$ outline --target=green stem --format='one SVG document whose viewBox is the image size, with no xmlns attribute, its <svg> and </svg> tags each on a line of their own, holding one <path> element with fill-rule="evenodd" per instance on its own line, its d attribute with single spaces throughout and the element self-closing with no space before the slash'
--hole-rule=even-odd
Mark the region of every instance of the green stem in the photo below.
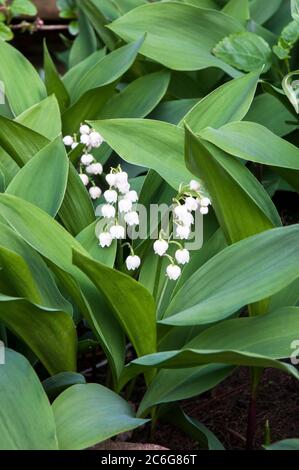
<svg viewBox="0 0 299 470">
<path fill-rule="evenodd" d="M 256 418 L 257 408 L 256 410 L 257 404 L 257 392 L 263 370 L 264 369 L 258 368 L 251 368 L 251 394 L 248 412 L 247 430 L 246 447 L 247 450 L 252 450 L 254 446 L 254 442 L 256 433 L 256 424 L 257 426 Z"/>
</svg>

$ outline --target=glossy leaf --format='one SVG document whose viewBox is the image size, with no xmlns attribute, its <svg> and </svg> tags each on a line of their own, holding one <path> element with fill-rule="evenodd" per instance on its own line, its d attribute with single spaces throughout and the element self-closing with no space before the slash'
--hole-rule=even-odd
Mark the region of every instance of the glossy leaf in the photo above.
<svg viewBox="0 0 299 470">
<path fill-rule="evenodd" d="M 49 399 L 53 400 L 65 390 L 70 387 L 77 384 L 85 384 L 86 382 L 85 377 L 81 374 L 74 372 L 62 372 L 46 379 L 42 383 L 43 387 Z"/>
<path fill-rule="evenodd" d="M 103 250 L 99 245 L 98 237 L 99 235 L 99 229 L 101 226 L 98 219 L 84 229 L 77 235 L 77 239 L 86 250 L 92 257 L 94 259 L 107 266 L 112 268 L 114 265 L 116 255 L 117 247 L 117 242 L 113 241 L 110 247 L 105 247 Z"/>
<path fill-rule="evenodd" d="M 46 42 L 44 42 L 44 57 L 45 79 L 45 83 L 48 95 L 55 94 L 60 107 L 61 111 L 65 110 L 69 104 L 70 98 L 68 93 L 58 73 L 55 65 L 48 50 Z"/>
</svg>

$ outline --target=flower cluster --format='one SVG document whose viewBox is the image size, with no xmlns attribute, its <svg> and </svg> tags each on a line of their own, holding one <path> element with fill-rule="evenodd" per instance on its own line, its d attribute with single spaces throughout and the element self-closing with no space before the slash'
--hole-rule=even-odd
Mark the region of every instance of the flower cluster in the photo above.
<svg viewBox="0 0 299 470">
<path fill-rule="evenodd" d="M 63 138 L 64 144 L 74 149 L 79 145 L 79 143 L 84 145 L 83 153 L 80 159 L 80 171 L 79 175 L 84 185 L 86 186 L 90 185 L 89 192 L 91 198 L 95 200 L 99 198 L 102 193 L 101 188 L 96 185 L 94 181 L 94 176 L 103 174 L 103 168 L 101 163 L 97 162 L 92 154 L 92 150 L 100 147 L 103 142 L 103 139 L 101 135 L 86 124 L 82 124 L 79 131 L 80 135 L 80 139 L 75 133 L 73 137 L 68 135 Z"/>
<path fill-rule="evenodd" d="M 193 180 L 185 187 L 181 185 L 178 196 L 174 199 L 173 214 L 173 220 L 175 227 L 175 238 L 182 240 L 187 240 L 190 236 L 191 228 L 194 223 L 194 217 L 193 213 L 198 209 L 203 216 L 209 212 L 210 199 L 206 197 L 201 189 L 201 185 L 197 181 Z M 176 281 L 180 276 L 182 271 L 180 265 L 186 265 L 190 260 L 190 252 L 185 248 L 183 243 L 176 240 L 171 240 L 171 236 L 167 240 L 163 238 L 163 232 L 160 232 L 160 236 L 153 246 L 155 254 L 159 256 L 165 256 L 170 260 L 170 264 L 167 267 L 166 274 L 170 280 Z M 167 253 L 170 244 L 174 244 L 178 247 L 175 253 L 175 259 L 168 254 Z"/>
<path fill-rule="evenodd" d="M 106 202 L 101 208 L 102 215 L 107 221 L 104 231 L 99 236 L 99 243 L 102 248 L 111 246 L 113 240 L 122 240 L 126 238 L 125 224 L 120 224 L 123 220 L 127 225 L 131 227 L 139 225 L 139 216 L 133 205 L 138 202 L 138 195 L 136 191 L 131 189 L 128 180 L 128 174 L 122 170 L 120 166 L 117 168 L 112 168 L 109 174 L 106 175 L 106 181 L 109 185 L 109 189 L 105 191 L 103 195 Z M 139 268 L 141 261 L 139 257 L 135 255 L 133 250 L 130 244 L 126 244 L 130 247 L 131 254 L 126 260 L 126 265 L 128 270 L 135 270 Z"/>
</svg>

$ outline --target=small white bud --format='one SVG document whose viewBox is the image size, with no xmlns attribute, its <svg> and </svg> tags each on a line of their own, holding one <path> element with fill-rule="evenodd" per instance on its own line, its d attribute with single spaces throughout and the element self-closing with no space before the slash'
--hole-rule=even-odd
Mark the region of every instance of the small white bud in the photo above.
<svg viewBox="0 0 299 470">
<path fill-rule="evenodd" d="M 88 146 L 90 145 L 90 136 L 87 134 L 82 134 L 80 138 L 80 142 L 85 145 Z"/>
<path fill-rule="evenodd" d="M 106 178 L 106 181 L 110 187 L 112 187 L 116 185 L 116 174 L 112 173 L 108 174 L 107 173 L 105 180 Z"/>
<path fill-rule="evenodd" d="M 116 191 L 114 190 L 108 190 L 104 192 L 104 196 L 105 200 L 109 203 L 116 203 L 118 195 Z"/>
<path fill-rule="evenodd" d="M 138 201 L 138 195 L 136 191 L 134 190 L 132 190 L 130 191 L 125 194 L 125 198 L 130 200 L 134 203 Z"/>
<path fill-rule="evenodd" d="M 130 199 L 123 199 L 119 200 L 118 206 L 120 213 L 126 213 L 131 211 L 132 207 L 132 201 L 128 200 Z"/>
<path fill-rule="evenodd" d="M 184 225 L 179 225 L 177 226 L 176 227 L 176 236 L 181 239 L 188 239 L 190 235 L 190 228 L 188 226 Z"/>
<path fill-rule="evenodd" d="M 93 162 L 94 158 L 91 154 L 85 154 L 83 155 L 82 155 L 81 159 L 81 163 L 84 165 L 88 166 Z"/>
<path fill-rule="evenodd" d="M 94 131 L 89 134 L 89 144 L 94 148 L 98 148 L 103 143 L 103 139 L 101 135 L 97 132 Z"/>
<path fill-rule="evenodd" d="M 180 277 L 181 273 L 181 269 L 179 266 L 172 264 L 171 264 L 167 267 L 166 271 L 167 275 L 170 280 L 174 280 L 175 281 Z"/>
<path fill-rule="evenodd" d="M 81 180 L 85 187 L 86 186 L 89 184 L 89 179 L 87 175 L 85 174 L 79 174 L 79 176 Z"/>
<path fill-rule="evenodd" d="M 111 205 L 110 204 L 106 204 L 101 207 L 101 212 L 103 217 L 108 219 L 116 217 L 115 216 L 116 212 L 115 208 Z"/>
<path fill-rule="evenodd" d="M 123 226 L 119 225 L 115 225 L 110 227 L 110 233 L 113 239 L 124 239 L 125 237 L 125 230 Z"/>
<path fill-rule="evenodd" d="M 138 269 L 141 263 L 141 259 L 136 255 L 132 256 L 133 255 L 129 256 L 128 256 L 126 260 L 126 265 L 128 270 L 134 270 Z"/>
<path fill-rule="evenodd" d="M 207 206 L 211 205 L 211 202 L 209 198 L 205 197 L 203 197 L 202 199 L 201 197 L 200 204 L 200 205 L 204 207 L 209 207 Z"/>
<path fill-rule="evenodd" d="M 183 265 L 188 263 L 190 260 L 190 255 L 188 250 L 186 249 L 179 249 L 175 252 L 175 256 L 176 260 L 178 263 Z"/>
<path fill-rule="evenodd" d="M 185 200 L 185 207 L 186 207 L 188 211 L 196 211 L 199 205 L 196 199 L 192 197 L 187 197 Z"/>
<path fill-rule="evenodd" d="M 160 255 L 158 256 L 163 256 L 167 251 L 169 246 L 168 242 L 165 240 L 156 240 L 153 246 L 155 254 Z"/>
<path fill-rule="evenodd" d="M 63 138 L 63 142 L 65 146 L 72 146 L 72 145 L 74 142 L 73 137 L 68 135 Z"/>
<path fill-rule="evenodd" d="M 112 243 L 113 240 L 111 234 L 108 232 L 104 232 L 99 235 L 99 243 L 102 248 L 106 247 L 110 247 Z"/>
<path fill-rule="evenodd" d="M 200 208 L 200 212 L 203 216 L 204 215 L 208 214 L 209 210 L 209 208 L 207 207 L 202 207 Z"/>
<path fill-rule="evenodd" d="M 136 211 L 132 211 L 127 213 L 126 213 L 124 217 L 125 222 L 130 226 L 139 225 L 139 216 L 137 212 Z"/>
<path fill-rule="evenodd" d="M 101 163 L 93 163 L 87 167 L 86 170 L 87 173 L 95 175 L 101 175 L 103 171 L 103 167 L 102 167 Z"/>
<path fill-rule="evenodd" d="M 89 190 L 89 193 L 92 199 L 97 199 L 101 196 L 102 192 L 100 188 L 96 186 L 92 186 Z"/>
<path fill-rule="evenodd" d="M 91 129 L 90 128 L 88 125 L 82 125 L 80 128 L 80 134 L 82 135 L 87 134 L 87 135 L 89 134 Z"/>
<path fill-rule="evenodd" d="M 200 183 L 195 180 L 191 180 L 189 184 L 190 189 L 193 191 L 199 191 L 200 187 Z"/>
</svg>

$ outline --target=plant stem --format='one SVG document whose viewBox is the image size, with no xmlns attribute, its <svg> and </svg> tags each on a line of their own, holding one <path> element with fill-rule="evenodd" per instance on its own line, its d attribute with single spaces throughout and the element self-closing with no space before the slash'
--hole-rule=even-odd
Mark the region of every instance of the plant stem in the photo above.
<svg viewBox="0 0 299 470">
<path fill-rule="evenodd" d="M 251 396 L 248 411 L 247 431 L 246 446 L 246 450 L 252 450 L 254 446 L 254 442 L 255 438 L 257 421 L 256 423 L 257 399 L 257 391 L 260 380 L 263 370 L 259 368 L 251 368 Z"/>
</svg>

